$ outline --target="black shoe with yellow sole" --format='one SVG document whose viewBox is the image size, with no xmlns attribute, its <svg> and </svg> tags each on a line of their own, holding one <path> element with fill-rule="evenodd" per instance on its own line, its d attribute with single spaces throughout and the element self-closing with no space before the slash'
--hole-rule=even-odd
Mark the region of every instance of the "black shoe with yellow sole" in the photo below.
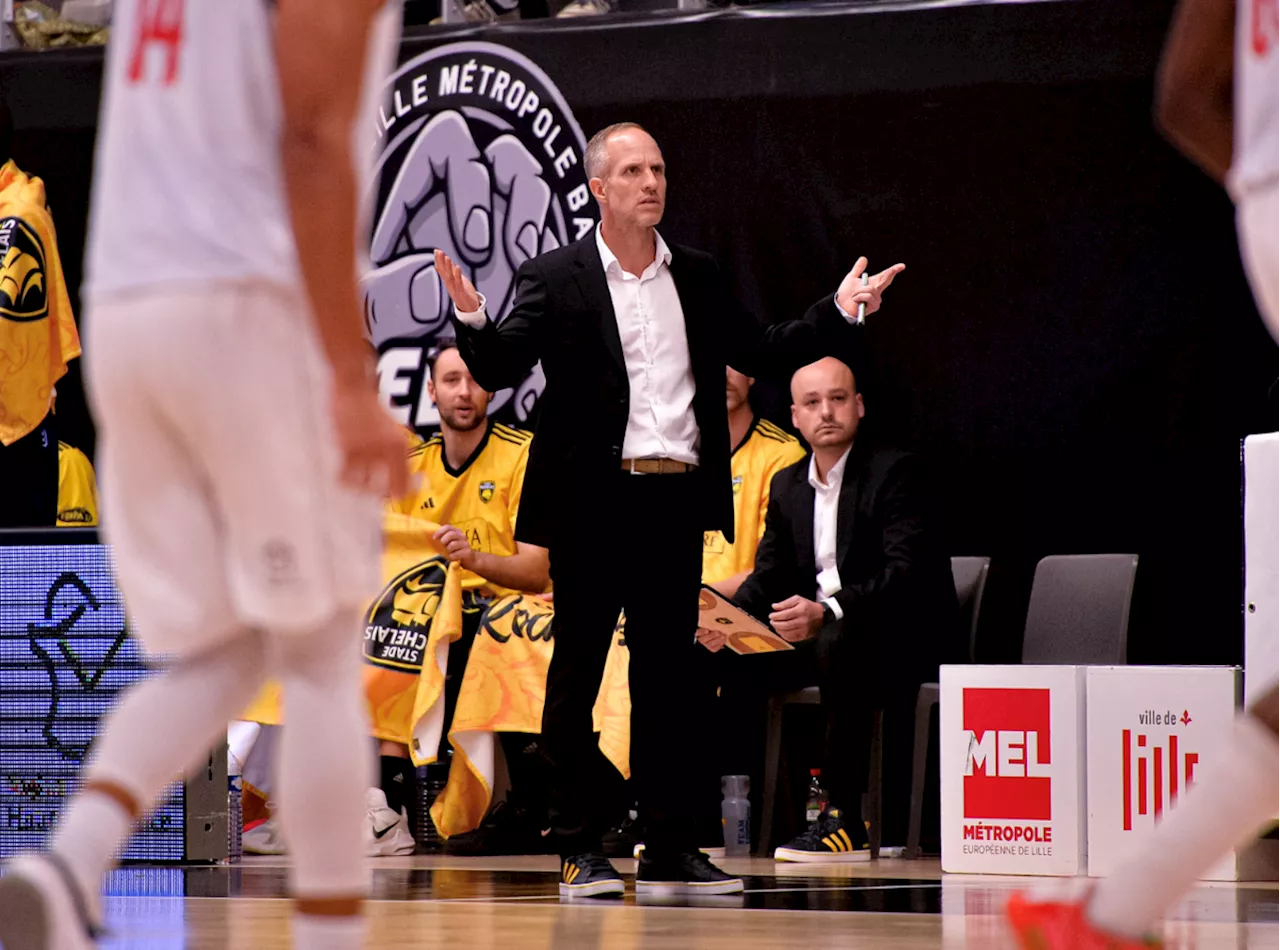
<svg viewBox="0 0 1280 950">
<path fill-rule="evenodd" d="M 625 890 L 624 882 L 607 858 L 598 853 L 586 853 L 562 858 L 561 877 L 559 888 L 560 896 L 564 898 L 593 898 L 621 896 Z"/>
<path fill-rule="evenodd" d="M 802 834 L 784 846 L 776 849 L 774 854 L 775 860 L 783 862 L 812 863 L 849 863 L 870 860 L 870 852 L 865 827 L 861 822 L 846 818 L 839 808 L 828 808 L 822 812 L 819 818 Z"/>
</svg>

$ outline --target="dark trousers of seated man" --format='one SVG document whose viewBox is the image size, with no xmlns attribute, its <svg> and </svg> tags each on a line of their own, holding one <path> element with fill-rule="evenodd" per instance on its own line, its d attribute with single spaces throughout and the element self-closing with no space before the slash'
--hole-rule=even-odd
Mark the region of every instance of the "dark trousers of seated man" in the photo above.
<svg viewBox="0 0 1280 950">
<path fill-rule="evenodd" d="M 882 846 L 903 845 L 907 836 L 915 701 L 918 687 L 898 672 L 872 669 L 861 658 L 857 640 L 838 623 L 823 627 L 814 638 L 797 643 L 794 650 L 760 655 L 737 656 L 726 649 L 714 654 L 710 664 L 720 685 L 721 722 L 733 725 L 720 731 L 722 774 L 746 774 L 750 776 L 754 836 L 758 839 L 763 797 L 764 758 L 768 699 L 775 693 L 817 686 L 821 695 L 822 743 L 822 783 L 829 795 L 830 806 L 843 810 L 854 827 L 861 829 L 861 799 L 867 788 L 876 711 L 883 713 L 882 804 Z M 800 824 L 799 813 L 793 823 L 775 815 L 774 845 L 783 843 Z M 784 716 L 784 748 L 782 759 L 786 762 L 786 721 L 791 716 Z"/>
</svg>

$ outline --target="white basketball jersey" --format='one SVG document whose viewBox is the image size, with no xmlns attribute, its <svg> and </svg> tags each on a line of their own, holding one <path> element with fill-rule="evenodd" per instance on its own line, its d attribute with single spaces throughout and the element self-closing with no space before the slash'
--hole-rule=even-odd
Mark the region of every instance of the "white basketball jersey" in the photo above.
<svg viewBox="0 0 1280 950">
<path fill-rule="evenodd" d="M 295 286 L 301 281 L 286 197 L 280 149 L 283 112 L 274 55 L 274 3 L 270 0 L 117 0 L 105 68 L 86 266 L 85 291 L 95 295 L 167 284 L 258 278 Z M 395 0 L 377 18 L 366 55 L 363 109 L 352 135 L 362 198 L 366 198 L 376 133 L 375 115 L 385 81 L 393 65 L 401 27 L 401 6 Z"/>
<path fill-rule="evenodd" d="M 1280 147 L 1280 71 L 1278 67 L 1277 42 L 1279 0 L 1237 0 L 1237 14 L 1234 71 L 1234 130 L 1233 163 L 1226 183 L 1233 198 L 1238 201 L 1248 192 L 1265 187 L 1276 188 Z"/>
</svg>

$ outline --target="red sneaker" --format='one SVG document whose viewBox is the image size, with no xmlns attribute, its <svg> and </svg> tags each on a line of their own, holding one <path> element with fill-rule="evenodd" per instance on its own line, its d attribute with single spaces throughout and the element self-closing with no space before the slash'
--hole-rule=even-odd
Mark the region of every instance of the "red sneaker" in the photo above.
<svg viewBox="0 0 1280 950">
<path fill-rule="evenodd" d="M 1035 901 L 1020 893 L 1015 893 L 1006 905 L 1006 914 L 1024 950 L 1160 950 L 1162 943 L 1154 938 L 1137 941 L 1106 934 L 1094 927 L 1085 917 L 1083 901 L 1071 902 Z"/>
</svg>

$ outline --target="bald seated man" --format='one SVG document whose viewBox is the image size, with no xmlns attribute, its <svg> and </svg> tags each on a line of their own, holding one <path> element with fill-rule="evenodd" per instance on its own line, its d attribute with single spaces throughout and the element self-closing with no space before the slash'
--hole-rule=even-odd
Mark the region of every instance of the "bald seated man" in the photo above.
<svg viewBox="0 0 1280 950">
<path fill-rule="evenodd" d="M 792 421 L 811 451 L 807 457 L 778 472 L 772 482 L 764 532 L 752 571 L 739 588 L 735 601 L 794 644 L 795 650 L 745 658 L 719 651 L 722 696 L 732 720 L 744 724 L 731 735 L 743 741 L 727 751 L 729 771 L 761 774 L 764 706 L 771 690 L 820 686 L 825 733 L 822 779 L 830 803 L 800 836 L 775 852 L 777 860 L 814 863 L 852 862 L 870 857 L 859 803 L 866 788 L 874 712 L 883 709 L 886 747 L 885 844 L 901 844 L 906 833 L 909 763 L 915 700 L 920 683 L 936 680 L 940 660 L 953 658 L 959 638 L 956 596 L 936 503 L 917 456 L 876 445 L 859 433 L 867 409 L 850 366 L 835 357 L 825 357 L 798 370 L 791 379 Z M 714 634 L 700 633 L 705 645 L 715 650 Z M 908 749 L 899 764 L 887 750 Z"/>
</svg>

